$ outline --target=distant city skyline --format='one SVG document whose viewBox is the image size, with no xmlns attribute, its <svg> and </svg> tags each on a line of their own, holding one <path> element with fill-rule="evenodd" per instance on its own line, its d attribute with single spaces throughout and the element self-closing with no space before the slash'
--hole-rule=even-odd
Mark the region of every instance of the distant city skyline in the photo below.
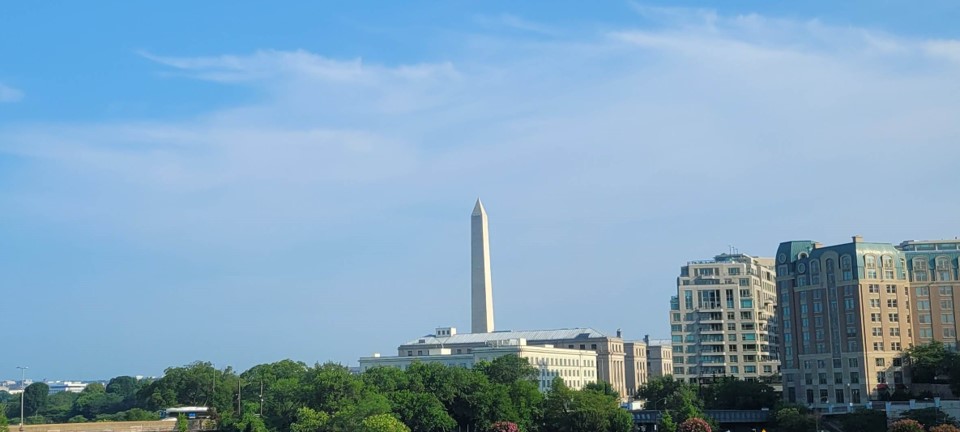
<svg viewBox="0 0 960 432">
<path fill-rule="evenodd" d="M 153 5 L 139 3 L 6 5 L 0 35 L 0 277 L 8 353 L 0 363 L 0 376 L 20 377 L 15 366 L 28 365 L 27 377 L 89 380 L 124 375 L 161 375 L 164 369 L 201 360 L 238 370 L 287 358 L 312 363 L 330 360 L 354 366 L 359 356 L 395 348 L 396 342 L 440 325 L 470 329 L 470 225 L 465 219 L 478 195 L 494 218 L 489 221 L 497 330 L 586 327 L 632 340 L 670 336 L 667 304 L 676 291 L 676 268 L 733 246 L 752 255 L 770 256 L 783 241 L 816 239 L 832 245 L 859 234 L 872 241 L 934 240 L 957 237 L 956 221 L 960 119 L 960 6 L 952 2 L 808 2 L 762 1 L 581 4 L 568 1 L 525 3 L 352 2 L 347 5 L 292 1 L 279 8 L 232 2 L 173 2 Z M 869 211 L 873 202 L 907 202 L 923 208 L 906 219 L 901 212 Z"/>
</svg>

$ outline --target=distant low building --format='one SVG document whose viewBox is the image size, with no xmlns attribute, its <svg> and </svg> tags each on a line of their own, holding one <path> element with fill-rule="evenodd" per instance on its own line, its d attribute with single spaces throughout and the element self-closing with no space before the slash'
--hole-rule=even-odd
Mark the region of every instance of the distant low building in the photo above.
<svg viewBox="0 0 960 432">
<path fill-rule="evenodd" d="M 89 383 L 80 382 L 76 381 L 57 381 L 53 382 L 47 382 L 49 389 L 49 394 L 54 394 L 62 392 L 76 393 L 80 393 L 86 388 Z"/>
<path fill-rule="evenodd" d="M 406 369 L 416 362 L 438 363 L 453 367 L 470 368 L 482 361 L 489 362 L 506 355 L 514 355 L 528 360 L 530 364 L 538 370 L 538 384 L 541 391 L 547 391 L 551 388 L 554 378 L 561 377 L 567 386 L 573 389 L 580 389 L 592 382 L 597 382 L 598 366 L 597 353 L 593 351 L 555 347 L 551 345 L 529 345 L 525 338 L 508 338 L 506 339 L 489 339 L 466 348 L 462 344 L 458 347 L 441 346 L 409 350 L 410 354 L 391 357 L 382 357 L 378 354 L 360 359 L 360 370 L 365 371 L 374 367 L 394 367 Z M 499 333 L 483 333 L 489 337 Z"/>
</svg>

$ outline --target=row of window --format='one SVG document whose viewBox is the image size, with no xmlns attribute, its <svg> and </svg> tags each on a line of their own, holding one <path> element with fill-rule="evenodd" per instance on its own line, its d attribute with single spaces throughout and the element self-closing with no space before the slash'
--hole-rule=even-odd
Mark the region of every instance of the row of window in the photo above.
<svg viewBox="0 0 960 432">
<path fill-rule="evenodd" d="M 953 286 L 946 285 L 948 286 L 938 286 L 939 295 L 952 297 L 953 293 Z M 930 292 L 930 286 L 921 286 L 916 288 L 916 293 L 918 297 L 925 297 L 929 296 Z"/>
</svg>

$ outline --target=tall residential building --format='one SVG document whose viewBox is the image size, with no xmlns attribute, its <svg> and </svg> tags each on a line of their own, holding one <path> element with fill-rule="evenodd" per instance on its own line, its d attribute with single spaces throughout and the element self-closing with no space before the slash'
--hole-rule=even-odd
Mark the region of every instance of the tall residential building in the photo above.
<svg viewBox="0 0 960 432">
<path fill-rule="evenodd" d="M 674 377 L 690 383 L 705 382 L 725 376 L 748 380 L 775 380 L 779 372 L 778 343 L 774 313 L 776 305 L 775 276 L 772 258 L 758 258 L 743 254 L 721 254 L 710 260 L 689 262 L 681 268 L 677 283 L 677 295 L 671 299 L 671 330 L 673 350 Z"/>
<path fill-rule="evenodd" d="M 913 322 L 914 336 L 917 344 L 929 343 L 934 340 L 941 341 L 951 348 L 955 349 L 960 348 L 957 344 L 957 324 L 960 319 L 957 307 L 960 301 L 957 297 L 960 293 L 960 283 L 958 283 L 958 258 L 960 258 L 960 239 L 936 241 L 904 241 L 897 247 L 904 252 L 911 279 L 912 314 L 916 318 Z"/>
<path fill-rule="evenodd" d="M 812 241 L 792 241 L 781 243 L 776 254 L 777 286 L 782 339 L 781 348 L 784 394 L 787 401 L 820 408 L 839 404 L 860 403 L 879 397 L 879 392 L 891 390 L 890 385 L 906 385 L 908 378 L 902 358 L 904 351 L 914 344 L 910 299 L 910 290 L 905 253 L 891 244 L 866 242 L 859 236 L 853 236 L 853 242 L 826 247 Z"/>
</svg>

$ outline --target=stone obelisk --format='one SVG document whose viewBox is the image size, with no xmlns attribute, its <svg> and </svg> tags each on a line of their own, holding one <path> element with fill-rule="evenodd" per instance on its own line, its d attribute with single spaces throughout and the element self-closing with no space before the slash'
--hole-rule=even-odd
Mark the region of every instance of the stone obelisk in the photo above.
<svg viewBox="0 0 960 432">
<path fill-rule="evenodd" d="M 471 299 L 472 333 L 488 333 L 494 331 L 494 320 L 490 261 L 489 238 L 487 215 L 482 203 L 478 198 L 471 217 L 471 263 L 472 295 Z"/>
</svg>

